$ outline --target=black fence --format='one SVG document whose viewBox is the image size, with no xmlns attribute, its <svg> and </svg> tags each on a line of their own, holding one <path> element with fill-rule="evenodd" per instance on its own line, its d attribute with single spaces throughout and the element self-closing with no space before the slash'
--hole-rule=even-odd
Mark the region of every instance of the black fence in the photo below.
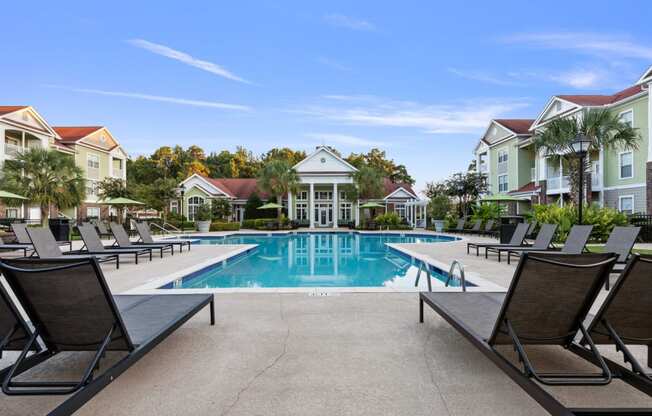
<svg viewBox="0 0 652 416">
<path fill-rule="evenodd" d="M 641 231 L 639 235 L 639 239 L 643 242 L 652 242 L 652 215 L 642 214 L 634 214 L 629 217 L 630 224 L 632 225 L 641 227 Z"/>
</svg>

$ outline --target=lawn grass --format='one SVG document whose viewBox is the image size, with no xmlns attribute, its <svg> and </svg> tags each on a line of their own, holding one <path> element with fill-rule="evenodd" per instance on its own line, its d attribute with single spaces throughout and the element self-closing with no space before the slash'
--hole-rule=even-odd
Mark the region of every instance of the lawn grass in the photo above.
<svg viewBox="0 0 652 416">
<path fill-rule="evenodd" d="M 599 253 L 604 251 L 604 246 L 602 245 L 587 245 L 587 248 L 590 252 Z M 632 251 L 633 252 L 646 255 L 651 254 L 652 254 L 652 249 L 643 249 L 633 248 Z"/>
</svg>

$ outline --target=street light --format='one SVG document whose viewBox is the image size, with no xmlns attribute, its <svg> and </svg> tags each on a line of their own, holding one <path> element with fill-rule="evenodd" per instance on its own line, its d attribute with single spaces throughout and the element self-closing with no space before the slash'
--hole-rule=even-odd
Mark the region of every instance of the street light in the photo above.
<svg viewBox="0 0 652 416">
<path fill-rule="evenodd" d="M 579 180 L 579 188 L 578 211 L 578 223 L 582 225 L 582 213 L 583 195 L 584 168 L 584 159 L 586 156 L 592 143 L 590 139 L 586 136 L 580 133 L 578 134 L 570 145 L 572 150 L 579 159 L 579 171 L 580 175 Z"/>
<path fill-rule="evenodd" d="M 180 212 L 182 219 L 183 217 L 183 209 L 184 203 L 185 185 L 181 183 L 180 188 L 181 201 Z"/>
</svg>

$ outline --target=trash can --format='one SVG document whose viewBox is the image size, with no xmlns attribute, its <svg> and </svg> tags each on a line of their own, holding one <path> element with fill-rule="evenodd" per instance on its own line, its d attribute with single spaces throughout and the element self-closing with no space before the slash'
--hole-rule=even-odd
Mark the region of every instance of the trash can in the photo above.
<svg viewBox="0 0 652 416">
<path fill-rule="evenodd" d="M 66 218 L 54 218 L 49 220 L 49 227 L 54 236 L 57 241 L 68 241 L 70 233 L 70 220 Z"/>
<path fill-rule="evenodd" d="M 500 218 L 501 222 L 499 231 L 500 237 L 500 243 L 503 244 L 509 243 L 516 228 L 518 223 L 522 223 L 524 220 L 524 216 L 517 216 L 503 216 Z"/>
</svg>

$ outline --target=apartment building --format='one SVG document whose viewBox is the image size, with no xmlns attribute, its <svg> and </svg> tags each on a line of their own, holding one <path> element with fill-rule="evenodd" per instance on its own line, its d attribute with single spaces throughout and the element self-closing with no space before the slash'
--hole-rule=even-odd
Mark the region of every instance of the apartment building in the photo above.
<svg viewBox="0 0 652 416">
<path fill-rule="evenodd" d="M 581 117 L 584 111 L 590 109 L 605 108 L 617 114 L 622 120 L 637 129 L 641 138 L 637 149 L 603 149 L 588 156 L 591 180 L 587 185 L 589 198 L 593 202 L 628 213 L 652 213 L 652 147 L 650 141 L 652 114 L 652 104 L 649 98 L 649 89 L 652 82 L 652 66 L 640 78 L 634 85 L 610 95 L 556 95 L 551 98 L 534 120 L 492 120 L 487 130 L 476 147 L 474 153 L 480 172 L 486 175 L 490 194 L 507 194 L 522 199 L 517 203 L 518 211 L 526 211 L 531 203 L 555 203 L 564 204 L 570 200 L 569 190 L 568 168 L 563 161 L 550 158 L 541 152 L 537 152 L 532 143 L 532 137 L 543 130 L 554 119 L 568 117 Z"/>
</svg>

